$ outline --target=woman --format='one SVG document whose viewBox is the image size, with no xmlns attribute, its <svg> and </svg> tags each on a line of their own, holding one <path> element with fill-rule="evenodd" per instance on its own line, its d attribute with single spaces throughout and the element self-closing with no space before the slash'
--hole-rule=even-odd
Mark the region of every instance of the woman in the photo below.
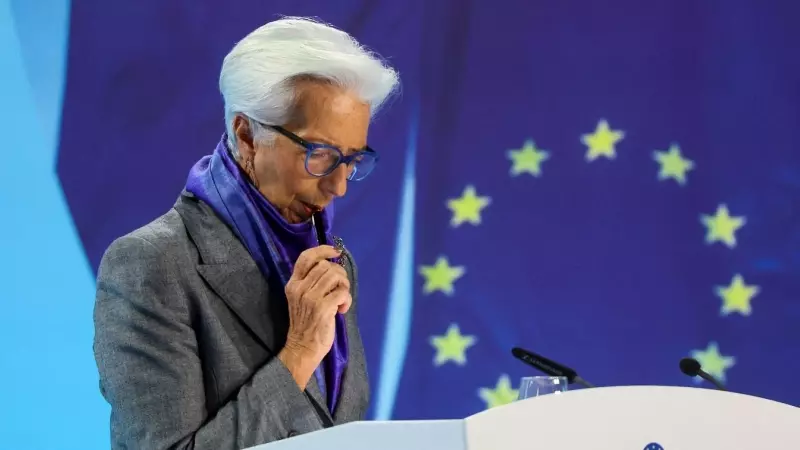
<svg viewBox="0 0 800 450">
<path fill-rule="evenodd" d="M 356 323 L 357 283 L 355 264 L 346 249 L 331 234 L 334 199 L 345 194 L 348 182 L 364 179 L 376 165 L 378 155 L 365 143 L 370 118 L 396 88 L 398 75 L 342 31 L 309 20 L 288 18 L 263 25 L 237 44 L 224 60 L 219 83 L 225 103 L 226 132 L 212 154 L 201 159 L 191 170 L 183 193 L 169 212 L 144 227 L 112 243 L 99 267 L 95 316 L 95 352 L 103 394 L 111 406 L 112 447 L 144 449 L 240 449 L 363 418 L 370 397 L 362 344 Z"/>
</svg>

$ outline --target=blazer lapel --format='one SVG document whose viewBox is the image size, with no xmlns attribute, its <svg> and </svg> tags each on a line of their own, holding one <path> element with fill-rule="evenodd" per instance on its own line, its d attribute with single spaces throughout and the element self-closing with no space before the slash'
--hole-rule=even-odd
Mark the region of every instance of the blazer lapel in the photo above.
<svg viewBox="0 0 800 450">
<path fill-rule="evenodd" d="M 222 222 L 209 206 L 199 200 L 190 193 L 184 191 L 175 206 L 200 254 L 197 270 L 207 283 L 270 352 L 276 355 L 285 345 L 289 322 L 288 309 L 285 299 L 282 295 L 270 295 L 269 284 L 263 275 L 250 254 L 226 224 Z M 327 407 L 327 402 L 314 375 L 306 388 L 306 394 L 320 415 L 329 421 L 329 425 L 333 425 L 333 418 Z"/>
<path fill-rule="evenodd" d="M 327 401 L 325 397 L 322 393 L 315 374 L 313 375 L 306 388 L 306 391 L 311 399 L 315 402 L 318 412 L 326 417 L 330 421 L 330 425 L 333 425 L 333 416 L 331 415 L 327 405 Z"/>
<path fill-rule="evenodd" d="M 356 352 L 363 351 L 354 341 L 359 336 L 350 329 L 355 326 L 352 322 L 354 318 L 348 313 L 346 315 L 349 343 L 352 343 L 349 348 L 350 354 L 349 360 L 344 372 L 342 380 L 340 396 L 333 414 L 333 418 L 336 423 L 342 423 L 357 420 L 361 420 L 359 406 L 358 397 L 364 393 L 360 391 L 365 388 L 362 384 L 366 379 L 365 367 L 362 367 L 353 356 Z"/>
<path fill-rule="evenodd" d="M 174 206 L 182 217 L 188 232 L 199 251 L 201 260 L 197 266 L 197 271 L 215 292 L 250 330 L 261 344 L 275 354 L 284 346 L 289 322 L 287 305 L 281 296 L 271 295 L 268 283 L 249 253 L 225 223 L 220 220 L 209 206 L 196 199 L 192 194 L 185 192 Z"/>
<path fill-rule="evenodd" d="M 278 341 L 277 328 L 282 328 L 278 322 L 274 323 L 269 327 L 266 318 L 271 316 L 269 309 L 269 291 L 261 274 L 255 266 L 255 272 L 244 270 L 236 264 L 202 264 L 197 266 L 198 272 L 215 292 L 250 330 L 263 345 L 275 354 L 284 344 Z M 254 299 L 262 299 L 262 301 L 254 301 Z"/>
<path fill-rule="evenodd" d="M 334 412 L 333 417 L 336 423 L 362 420 L 361 413 L 361 401 L 368 395 L 369 387 L 364 385 L 368 381 L 366 369 L 364 362 L 364 351 L 358 330 L 357 317 L 351 310 L 345 316 L 348 344 L 349 359 L 343 375 L 340 397 Z M 342 255 L 348 260 L 344 265 L 351 282 L 353 300 L 357 303 L 357 274 L 349 253 L 345 250 Z"/>
</svg>

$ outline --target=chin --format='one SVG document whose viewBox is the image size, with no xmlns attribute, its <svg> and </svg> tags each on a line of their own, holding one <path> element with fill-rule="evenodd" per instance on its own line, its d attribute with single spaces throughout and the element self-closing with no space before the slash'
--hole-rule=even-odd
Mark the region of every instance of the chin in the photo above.
<svg viewBox="0 0 800 450">
<path fill-rule="evenodd" d="M 288 223 L 293 224 L 297 224 L 305 222 L 311 218 L 309 217 L 304 217 L 296 212 L 290 209 L 285 210 L 281 211 L 281 215 Z"/>
</svg>

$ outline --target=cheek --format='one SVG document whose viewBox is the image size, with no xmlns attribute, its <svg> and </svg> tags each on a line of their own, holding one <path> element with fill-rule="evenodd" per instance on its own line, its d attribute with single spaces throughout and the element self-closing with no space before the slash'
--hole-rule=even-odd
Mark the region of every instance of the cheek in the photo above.
<svg viewBox="0 0 800 450">
<path fill-rule="evenodd" d="M 303 156 L 299 155 L 295 152 L 288 152 L 283 149 L 265 149 L 255 158 L 256 170 L 264 179 L 264 181 L 272 182 L 298 178 L 305 175 L 304 160 Z"/>
<path fill-rule="evenodd" d="M 280 189 L 290 195 L 301 193 L 307 193 L 311 192 L 317 188 L 318 179 L 308 174 L 305 168 L 305 161 L 303 155 L 291 154 L 286 157 L 276 158 L 271 164 L 272 179 L 278 184 L 280 184 Z"/>
<path fill-rule="evenodd" d="M 302 195 L 305 199 L 313 201 L 318 197 L 317 193 L 319 192 L 319 181 L 314 178 L 312 179 L 304 179 L 295 183 L 294 185 L 295 193 Z"/>
</svg>

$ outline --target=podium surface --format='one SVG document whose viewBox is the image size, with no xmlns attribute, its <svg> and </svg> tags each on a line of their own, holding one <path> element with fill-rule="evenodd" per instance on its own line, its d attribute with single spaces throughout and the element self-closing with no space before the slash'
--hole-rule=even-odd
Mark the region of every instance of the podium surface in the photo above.
<svg viewBox="0 0 800 450">
<path fill-rule="evenodd" d="M 800 449 L 800 409 L 786 404 L 747 395 L 699 388 L 655 386 L 628 386 L 578 390 L 527 399 L 479 413 L 462 420 L 355 422 L 255 447 L 249 450 L 291 450 L 317 448 L 329 450 L 463 450 L 547 450 L 551 449 L 600 450 L 732 450 Z"/>
</svg>

